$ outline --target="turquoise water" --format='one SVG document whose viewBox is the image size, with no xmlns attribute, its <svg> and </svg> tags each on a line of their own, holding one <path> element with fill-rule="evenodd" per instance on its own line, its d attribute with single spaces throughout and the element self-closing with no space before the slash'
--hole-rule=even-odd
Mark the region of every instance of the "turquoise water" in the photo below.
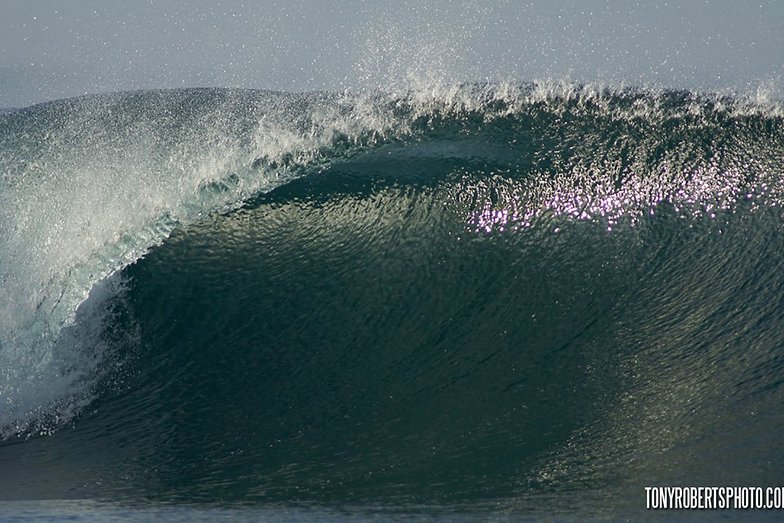
<svg viewBox="0 0 784 523">
<path fill-rule="evenodd" d="M 0 277 L 3 283 L 0 341 L 0 513 L 11 518 L 334 520 L 638 519 L 669 516 L 645 510 L 644 485 L 778 485 L 782 483 L 782 299 L 784 119 L 776 104 L 685 92 L 597 89 L 574 85 L 457 85 L 437 91 L 374 95 L 207 90 L 132 92 L 59 101 L 0 115 Z M 677 517 L 749 517 L 749 513 L 701 512 Z M 753 512 L 750 516 L 773 519 L 775 512 Z"/>
</svg>

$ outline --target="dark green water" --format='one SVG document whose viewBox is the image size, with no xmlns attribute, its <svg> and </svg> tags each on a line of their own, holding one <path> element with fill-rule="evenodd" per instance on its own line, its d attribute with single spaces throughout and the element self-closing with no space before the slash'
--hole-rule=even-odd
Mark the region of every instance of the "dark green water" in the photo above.
<svg viewBox="0 0 784 523">
<path fill-rule="evenodd" d="M 773 109 L 687 93 L 595 92 L 577 87 L 543 94 L 526 85 L 501 97 L 499 88 L 464 88 L 459 98 L 372 100 L 374 126 L 347 127 L 366 107 L 332 97 L 213 91 L 138 93 L 29 109 L 3 117 L 3 201 L 15 219 L 1 237 L 15 266 L 1 270 L 9 289 L 36 289 L 35 307 L 6 315 L 1 362 L 38 370 L 5 372 L 0 500 L 84 500 L 119 503 L 120 508 L 86 507 L 84 513 L 172 519 L 194 517 L 294 519 L 500 518 L 635 519 L 667 514 L 645 512 L 644 485 L 779 485 L 783 483 L 784 355 L 782 192 L 784 119 Z M 73 299 L 70 316 L 61 310 L 77 289 L 92 289 L 89 299 Z M 278 113 L 273 141 L 265 132 L 271 107 Z M 745 517 L 750 513 L 708 513 L 677 517 Z M 41 226 L 24 219 L 24 209 L 38 212 Z M 30 186 L 53 186 L 29 196 Z M 776 511 L 750 515 L 774 519 Z"/>
</svg>

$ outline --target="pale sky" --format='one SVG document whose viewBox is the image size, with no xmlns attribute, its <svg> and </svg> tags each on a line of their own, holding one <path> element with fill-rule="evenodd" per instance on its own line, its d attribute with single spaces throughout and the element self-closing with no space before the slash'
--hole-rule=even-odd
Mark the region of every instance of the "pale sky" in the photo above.
<svg viewBox="0 0 784 523">
<path fill-rule="evenodd" d="M 167 1 L 47 0 L 0 0 L 0 107 L 18 106 L 89 93 L 147 88 L 214 86 L 302 91 L 398 87 L 417 81 L 552 80 L 715 90 L 752 90 L 765 85 L 780 93 L 784 70 L 784 1 L 597 1 L 450 1 L 410 2 L 382 0 L 313 1 L 295 0 L 232 1 L 219 0 Z"/>
</svg>

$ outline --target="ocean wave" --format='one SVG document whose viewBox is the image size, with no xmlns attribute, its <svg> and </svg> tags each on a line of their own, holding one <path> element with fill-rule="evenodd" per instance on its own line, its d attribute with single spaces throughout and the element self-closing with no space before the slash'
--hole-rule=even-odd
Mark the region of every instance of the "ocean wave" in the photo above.
<svg viewBox="0 0 784 523">
<path fill-rule="evenodd" d="M 667 437 L 650 436 L 661 416 L 682 421 L 693 402 L 777 389 L 775 312 L 764 301 L 775 297 L 784 150 L 782 108 L 761 93 L 745 98 L 696 93 L 538 83 L 442 85 L 399 93 L 284 93 L 214 89 L 132 92 L 57 101 L 0 115 L 0 282 L 0 433 L 6 443 L 54 433 L 65 425 L 121 427 L 140 438 L 139 456 L 160 445 L 174 455 L 192 448 L 241 470 L 230 477 L 210 467 L 183 481 L 182 471 L 197 464 L 152 455 L 162 493 L 214 494 L 230 483 L 250 497 L 289 496 L 295 483 L 317 498 L 329 479 L 372 499 L 382 489 L 410 497 L 416 474 L 427 476 L 433 495 L 489 491 L 512 498 L 525 486 L 556 484 L 567 475 L 589 483 L 613 468 L 613 455 L 688 442 L 694 431 L 672 430 Z M 235 458 L 227 458 L 200 439 L 239 424 L 228 444 Z M 757 366 L 739 362 L 732 335 L 753 336 L 743 324 L 758 325 L 747 352 Z M 658 398 L 668 392 L 655 380 L 678 381 L 683 392 L 668 413 Z M 263 460 L 258 437 L 277 460 L 305 456 L 289 473 Z M 694 366 L 670 366 L 655 359 L 680 346 Z M 455 457 L 477 444 L 493 451 L 460 464 Z M 350 460 L 331 477 L 324 466 L 336 454 Z M 608 467 L 582 465 L 582 451 L 603 458 Z M 369 463 L 353 463 L 342 441 L 353 446 Z M 627 425 L 635 409 L 645 415 L 639 431 Z M 163 441 L 173 430 L 184 430 L 180 444 Z M 257 472 L 269 480 L 266 486 L 247 480 Z M 708 408 L 705 426 L 722 418 Z"/>
</svg>

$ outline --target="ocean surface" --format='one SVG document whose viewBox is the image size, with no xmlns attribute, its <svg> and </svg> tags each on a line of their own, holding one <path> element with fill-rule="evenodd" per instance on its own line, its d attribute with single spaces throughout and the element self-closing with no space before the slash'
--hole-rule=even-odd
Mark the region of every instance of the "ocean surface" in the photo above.
<svg viewBox="0 0 784 523">
<path fill-rule="evenodd" d="M 56 101 L 0 113 L 0 519 L 37 520 L 465 521 L 699 519 L 778 519 L 781 511 L 655 512 L 645 510 L 645 485 L 784 486 L 784 114 L 779 104 L 766 98 L 539 82 L 528 84 L 460 84 L 391 93 L 295 93 L 218 89 L 124 92 Z"/>
</svg>

